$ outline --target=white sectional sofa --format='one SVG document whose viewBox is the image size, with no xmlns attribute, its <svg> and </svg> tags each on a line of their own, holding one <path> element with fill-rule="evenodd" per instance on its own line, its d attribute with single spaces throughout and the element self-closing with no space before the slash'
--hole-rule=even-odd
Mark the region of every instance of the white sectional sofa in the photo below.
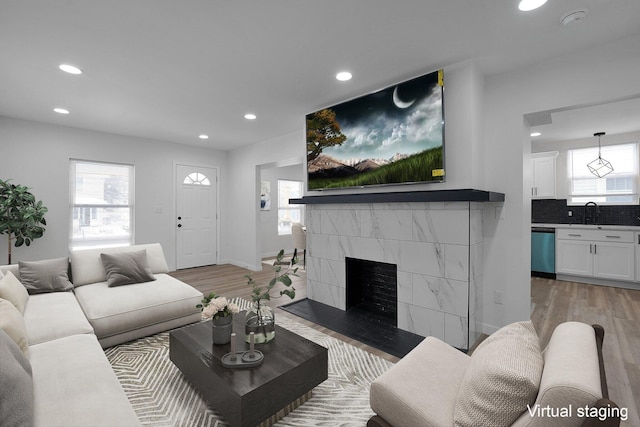
<svg viewBox="0 0 640 427">
<path fill-rule="evenodd" d="M 55 426 L 139 426 L 138 419 L 104 353 L 102 348 L 201 320 L 200 310 L 196 306 L 202 298 L 202 293 L 188 285 L 167 275 L 168 269 L 161 246 L 153 244 L 123 248 L 77 251 L 70 256 L 73 285 L 73 291 L 37 293 L 29 295 L 20 280 L 20 269 L 18 265 L 0 266 L 0 294 L 0 366 L 0 419 L 19 419 L 14 425 Z M 148 271 L 155 280 L 121 286 L 109 287 L 100 254 L 121 254 L 123 258 L 133 251 L 147 253 Z M 17 366 L 26 366 L 23 371 L 31 373 L 32 389 L 25 398 L 12 404 L 10 397 L 22 390 L 7 373 L 22 374 L 22 370 Z M 31 415 L 24 406 L 29 397 L 32 393 Z M 19 340 L 20 330 L 26 336 Z"/>
</svg>

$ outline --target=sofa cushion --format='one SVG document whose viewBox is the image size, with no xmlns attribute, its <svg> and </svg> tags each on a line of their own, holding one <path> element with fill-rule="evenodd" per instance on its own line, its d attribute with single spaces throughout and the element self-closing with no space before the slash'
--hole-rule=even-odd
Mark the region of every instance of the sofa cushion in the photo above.
<svg viewBox="0 0 640 427">
<path fill-rule="evenodd" d="M 543 360 L 537 334 L 531 322 L 527 321 L 507 325 L 493 334 L 477 347 L 472 356 L 460 386 L 454 412 L 454 425 L 459 426 L 477 426 L 481 425 L 502 426 L 511 425 L 523 412 L 527 411 L 527 405 L 533 405 L 537 394 L 543 367 Z"/>
<path fill-rule="evenodd" d="M 77 300 L 73 292 L 57 292 L 54 293 L 31 295 L 24 314 L 24 318 L 30 345 L 77 334 L 92 334 L 93 330 Z"/>
<path fill-rule="evenodd" d="M 537 398 L 534 404 L 542 408 L 551 408 L 546 414 L 560 414 L 559 409 L 565 409 L 570 406 L 574 409 L 569 416 L 544 416 L 545 412 L 530 414 L 528 410 L 513 424 L 517 426 L 540 427 L 569 427 L 582 425 L 584 418 L 579 416 L 578 408 L 592 407 L 602 395 L 597 347 L 594 330 L 592 326 L 579 322 L 565 322 L 556 327 L 543 354 L 544 360 L 544 369 Z"/>
<path fill-rule="evenodd" d="M 200 312 L 196 307 L 202 298 L 202 293 L 190 286 L 166 274 L 156 274 L 156 282 L 148 282 L 110 288 L 106 282 L 97 283 L 76 288 L 75 293 L 79 303 L 98 337 L 102 338 L 120 334 L 133 330 Z"/>
<path fill-rule="evenodd" d="M 459 387 L 470 359 L 467 355 L 434 337 L 428 337 L 397 363 L 375 380 L 370 387 L 370 403 L 372 410 L 395 427 L 436 426 L 452 425 L 454 406 Z"/>
<path fill-rule="evenodd" d="M 19 261 L 20 280 L 27 290 L 29 294 L 33 294 L 62 291 L 68 291 L 73 289 L 73 286 L 69 280 L 68 274 L 69 268 L 69 262 L 68 258 L 60 258 L 37 261 Z"/>
<path fill-rule="evenodd" d="M 10 271 L 14 276 L 20 280 L 19 271 L 19 265 L 17 264 L 13 264 L 9 265 L 1 265 L 0 268 L 0 272 L 6 275 L 6 273 Z"/>
<path fill-rule="evenodd" d="M 31 365 L 29 361 L 16 344 L 4 331 L 0 329 L 0 418 L 3 427 L 19 427 L 32 426 L 34 422 L 34 397 Z"/>
<path fill-rule="evenodd" d="M 143 249 L 147 251 L 147 259 L 150 270 L 153 274 L 166 273 L 169 271 L 161 245 L 157 243 L 152 244 L 148 244 L 125 247 L 94 249 L 79 250 L 71 252 L 71 266 L 73 282 L 74 286 L 77 287 L 94 283 L 103 282 L 107 280 L 106 274 L 100 256 L 102 253 L 111 254 L 134 251 Z"/>
<path fill-rule="evenodd" d="M 17 345 L 26 356 L 29 357 L 29 344 L 24 320 L 21 314 L 15 306 L 10 302 L 0 298 L 0 327 Z"/>
<path fill-rule="evenodd" d="M 101 260 L 104 267 L 107 279 L 107 283 L 109 287 L 140 283 L 156 280 L 148 265 L 146 250 L 141 250 L 111 254 L 101 253 Z"/>
<path fill-rule="evenodd" d="M 9 270 L 0 280 L 0 298 L 7 300 L 13 303 L 20 312 L 22 314 L 25 310 L 29 295 L 26 289 L 18 279 Z"/>
<path fill-rule="evenodd" d="M 63 426 L 67 427 L 80 426 L 84 427 L 115 426 L 134 426 L 139 425 L 138 419 L 99 343 L 94 335 L 82 334 L 63 338 L 31 346 L 31 360 L 34 382 L 35 426 Z"/>
</svg>

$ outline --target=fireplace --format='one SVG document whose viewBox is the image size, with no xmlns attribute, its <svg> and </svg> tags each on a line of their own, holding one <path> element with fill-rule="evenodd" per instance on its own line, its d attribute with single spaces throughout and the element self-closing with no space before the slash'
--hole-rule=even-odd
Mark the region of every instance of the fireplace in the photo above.
<svg viewBox="0 0 640 427">
<path fill-rule="evenodd" d="M 352 297 L 347 297 L 346 270 L 346 258 L 355 258 L 397 265 L 396 328 L 423 336 L 434 336 L 458 348 L 467 349 L 477 338 L 482 326 L 483 280 L 483 218 L 486 202 L 504 202 L 504 194 L 472 189 L 457 190 L 319 195 L 293 199 L 289 202 L 306 205 L 307 249 L 307 294 L 309 299 L 346 311 Z"/>
<path fill-rule="evenodd" d="M 397 264 L 387 263 L 346 257 L 346 311 L 356 309 L 363 310 L 375 315 L 382 323 L 397 327 Z"/>
</svg>

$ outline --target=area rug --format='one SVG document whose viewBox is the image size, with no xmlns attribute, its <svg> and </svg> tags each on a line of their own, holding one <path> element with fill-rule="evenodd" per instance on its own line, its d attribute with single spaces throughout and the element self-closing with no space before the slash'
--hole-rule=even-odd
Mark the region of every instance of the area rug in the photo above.
<svg viewBox="0 0 640 427">
<path fill-rule="evenodd" d="M 110 348 L 105 352 L 135 411 L 143 425 L 165 427 L 209 426 L 220 427 L 228 425 L 215 409 L 208 405 L 190 385 L 169 359 L 169 332 L 165 332 Z M 277 324 L 327 348 L 329 359 L 328 379 L 313 390 L 313 397 L 278 422 L 276 426 L 363 426 L 373 413 L 369 405 L 369 387 L 372 381 L 388 369 L 392 363 L 313 329 L 284 316 L 276 316 Z"/>
</svg>

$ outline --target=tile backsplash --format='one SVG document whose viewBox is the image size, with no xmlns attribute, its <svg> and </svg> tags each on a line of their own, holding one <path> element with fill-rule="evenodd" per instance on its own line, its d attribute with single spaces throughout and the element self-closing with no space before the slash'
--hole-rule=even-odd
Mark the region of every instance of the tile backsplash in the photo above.
<svg viewBox="0 0 640 427">
<path fill-rule="evenodd" d="M 593 223 L 595 210 L 595 207 L 575 206 L 567 206 L 567 199 L 545 199 L 543 200 L 532 200 L 532 214 L 531 219 L 532 223 L 567 224 L 584 224 L 586 219 L 586 223 Z M 640 226 L 640 205 L 608 205 L 606 206 L 599 206 L 599 213 L 597 216 L 597 222 L 602 225 L 623 225 Z M 573 212 L 571 217 L 569 211 Z"/>
</svg>

